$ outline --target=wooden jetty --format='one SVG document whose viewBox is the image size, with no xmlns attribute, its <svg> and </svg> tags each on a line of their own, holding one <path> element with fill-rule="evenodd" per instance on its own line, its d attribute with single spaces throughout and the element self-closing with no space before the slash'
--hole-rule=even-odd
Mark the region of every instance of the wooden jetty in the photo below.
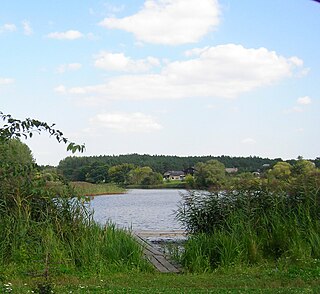
<svg viewBox="0 0 320 294">
<path fill-rule="evenodd" d="M 152 232 L 140 231 L 138 232 L 133 232 L 133 235 L 136 239 L 142 246 L 143 247 L 145 256 L 150 262 L 159 272 L 166 273 L 179 273 L 180 271 L 178 268 L 167 260 L 165 255 L 161 252 L 155 248 L 148 242 L 144 239 L 147 236 L 176 236 L 176 234 L 182 235 L 182 231 L 178 233 L 172 232 L 164 232 L 159 234 L 159 232 Z"/>
</svg>

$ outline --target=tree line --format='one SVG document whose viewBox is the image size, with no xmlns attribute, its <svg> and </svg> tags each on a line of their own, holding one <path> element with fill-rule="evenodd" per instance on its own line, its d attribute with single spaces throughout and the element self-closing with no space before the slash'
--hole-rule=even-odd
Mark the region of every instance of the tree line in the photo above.
<svg viewBox="0 0 320 294">
<path fill-rule="evenodd" d="M 60 161 L 57 170 L 67 179 L 71 181 L 85 181 L 94 183 L 103 182 L 129 183 L 133 184 L 132 179 L 136 177 L 132 175 L 127 177 L 123 174 L 128 174 L 130 170 L 137 168 L 144 168 L 143 171 L 150 175 L 141 181 L 156 183 L 159 178 L 159 174 L 163 175 L 166 171 L 175 170 L 184 170 L 191 167 L 195 167 L 199 163 L 204 163 L 213 160 L 217 160 L 226 167 L 233 167 L 238 168 L 238 173 L 263 171 L 266 165 L 272 167 L 278 162 L 283 162 L 281 158 L 272 159 L 259 157 L 255 156 L 245 157 L 217 156 L 191 156 L 183 157 L 177 156 L 128 154 L 126 155 L 114 155 L 92 156 L 79 157 L 77 156 L 70 156 Z M 320 157 L 314 160 L 310 160 L 316 164 L 320 168 Z M 289 160 L 288 163 L 293 164 L 297 160 Z M 136 173 L 143 173 L 142 171 L 136 170 Z M 148 167 L 150 170 L 145 169 Z"/>
</svg>

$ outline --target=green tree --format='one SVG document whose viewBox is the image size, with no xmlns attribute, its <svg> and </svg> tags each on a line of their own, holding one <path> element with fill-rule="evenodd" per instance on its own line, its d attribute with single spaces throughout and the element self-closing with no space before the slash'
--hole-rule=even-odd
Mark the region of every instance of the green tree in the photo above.
<svg viewBox="0 0 320 294">
<path fill-rule="evenodd" d="M 18 165 L 16 164 L 23 165 L 30 164 L 34 163 L 34 159 L 32 155 L 31 151 L 27 145 L 22 143 L 19 139 L 9 139 L 11 140 L 0 141 L 0 163 L 3 164 L 5 163 L 11 165 Z"/>
<path fill-rule="evenodd" d="M 187 174 L 185 178 L 186 183 L 189 188 L 194 188 L 195 184 L 195 182 L 194 178 L 191 174 Z"/>
<path fill-rule="evenodd" d="M 283 180 L 287 181 L 290 177 L 292 173 L 292 165 L 286 162 L 277 162 L 273 167 L 273 168 L 268 171 L 268 178 L 273 178 L 279 180 Z"/>
<path fill-rule="evenodd" d="M 129 172 L 135 168 L 136 167 L 132 164 L 125 163 L 123 164 L 117 165 L 110 167 L 108 171 L 109 177 L 111 182 L 113 182 L 117 184 L 127 184 L 128 182 L 128 180 Z"/>
<path fill-rule="evenodd" d="M 313 173 L 316 169 L 316 167 L 314 163 L 310 161 L 299 158 L 297 162 L 294 165 L 292 171 L 293 175 L 296 176 L 307 175 Z"/>
<path fill-rule="evenodd" d="M 204 163 L 200 162 L 201 163 L 196 164 L 195 169 L 196 170 L 195 175 L 195 182 L 198 187 L 201 188 L 220 189 L 225 183 L 226 177 L 225 172 L 225 168 L 224 164 L 223 164 L 217 160 L 210 160 Z"/>
<path fill-rule="evenodd" d="M 101 183 L 108 182 L 108 172 L 109 166 L 105 164 L 98 162 L 94 162 L 87 168 L 87 172 L 85 176 L 85 181 L 92 183 Z"/>
<path fill-rule="evenodd" d="M 150 167 L 146 166 L 144 167 L 138 167 L 130 171 L 128 175 L 128 181 L 130 184 L 139 185 L 152 185 L 161 184 L 163 180 L 162 174 L 154 172 Z"/>
</svg>

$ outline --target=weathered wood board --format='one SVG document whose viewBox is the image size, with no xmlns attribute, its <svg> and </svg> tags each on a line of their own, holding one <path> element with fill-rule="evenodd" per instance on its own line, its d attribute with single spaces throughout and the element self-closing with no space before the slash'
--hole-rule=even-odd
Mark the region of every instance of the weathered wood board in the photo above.
<svg viewBox="0 0 320 294">
<path fill-rule="evenodd" d="M 166 258 L 164 254 L 153 247 L 141 237 L 137 234 L 133 233 L 133 235 L 136 239 L 142 246 L 144 250 L 144 253 L 146 257 L 153 265 L 157 270 L 163 273 L 178 273 L 181 271 L 180 270 L 169 262 Z"/>
</svg>

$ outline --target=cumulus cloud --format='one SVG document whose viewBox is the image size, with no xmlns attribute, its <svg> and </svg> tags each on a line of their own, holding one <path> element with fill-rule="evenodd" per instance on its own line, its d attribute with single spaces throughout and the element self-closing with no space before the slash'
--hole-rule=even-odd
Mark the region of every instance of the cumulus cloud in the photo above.
<svg viewBox="0 0 320 294">
<path fill-rule="evenodd" d="M 15 24 L 7 23 L 8 24 L 1 25 L 0 28 L 0 34 L 3 33 L 9 32 L 13 32 L 17 30 L 17 28 Z"/>
<path fill-rule="evenodd" d="M 297 103 L 300 105 L 307 105 L 311 104 L 312 101 L 310 97 L 308 96 L 303 96 L 305 97 L 300 97 L 297 99 Z"/>
<path fill-rule="evenodd" d="M 30 24 L 30 22 L 25 20 L 26 21 L 22 21 L 23 30 L 25 35 L 28 36 L 32 35 L 33 34 L 33 30 Z"/>
<path fill-rule="evenodd" d="M 254 49 L 247 49 L 240 45 L 228 44 L 214 47 L 210 47 L 202 49 L 197 49 L 192 52 L 187 52 L 190 56 L 188 60 L 170 62 L 164 65 L 159 73 L 155 74 L 142 74 L 136 75 L 128 74 L 109 78 L 106 83 L 102 84 L 87 86 L 81 86 L 67 89 L 68 93 L 87 95 L 95 98 L 98 103 L 105 100 L 112 99 L 140 100 L 163 99 L 199 98 L 204 97 L 219 97 L 232 98 L 242 93 L 250 91 L 259 87 L 266 86 L 292 76 L 296 68 L 302 67 L 302 60 L 300 66 L 292 62 L 291 58 L 286 58 L 264 48 Z"/>
<path fill-rule="evenodd" d="M 139 112 L 129 113 L 113 112 L 115 113 L 108 113 L 98 114 L 89 121 L 96 127 L 100 127 L 110 129 L 117 132 L 148 132 L 161 130 L 162 126 L 158 123 L 155 120 L 152 116 L 144 114 Z"/>
<path fill-rule="evenodd" d="M 286 110 L 285 109 L 285 113 L 295 113 L 304 112 L 306 110 L 306 106 L 312 103 L 312 101 L 310 97 L 308 96 L 302 96 L 304 97 L 299 97 L 296 102 L 296 105 Z"/>
<path fill-rule="evenodd" d="M 53 32 L 48 34 L 47 37 L 52 39 L 63 40 L 75 40 L 81 38 L 85 37 L 84 36 L 82 33 L 76 30 L 67 30 L 69 31 L 61 32 Z"/>
<path fill-rule="evenodd" d="M 56 71 L 58 73 L 65 73 L 67 71 L 75 71 L 81 69 L 82 65 L 83 64 L 77 63 L 71 63 L 67 64 L 63 64 L 58 67 Z"/>
<path fill-rule="evenodd" d="M 0 85 L 6 85 L 14 83 L 14 79 L 8 78 L 4 78 L 0 77 Z"/>
<path fill-rule="evenodd" d="M 210 31 L 217 27 L 219 23 L 219 6 L 217 0 L 146 0 L 143 7 L 138 13 L 127 17 L 121 18 L 110 17 L 103 20 L 100 25 L 108 29 L 120 29 L 134 34 L 139 41 L 150 43 L 172 45 L 176 45 L 190 43 L 195 43 Z"/>
<path fill-rule="evenodd" d="M 161 65 L 158 59 L 153 57 L 148 57 L 144 59 L 134 60 L 131 58 L 126 56 L 122 53 L 112 53 L 104 51 L 96 55 L 94 63 L 96 67 L 106 70 L 112 71 L 133 72 L 145 72 L 149 71 L 152 67 Z"/>
</svg>

